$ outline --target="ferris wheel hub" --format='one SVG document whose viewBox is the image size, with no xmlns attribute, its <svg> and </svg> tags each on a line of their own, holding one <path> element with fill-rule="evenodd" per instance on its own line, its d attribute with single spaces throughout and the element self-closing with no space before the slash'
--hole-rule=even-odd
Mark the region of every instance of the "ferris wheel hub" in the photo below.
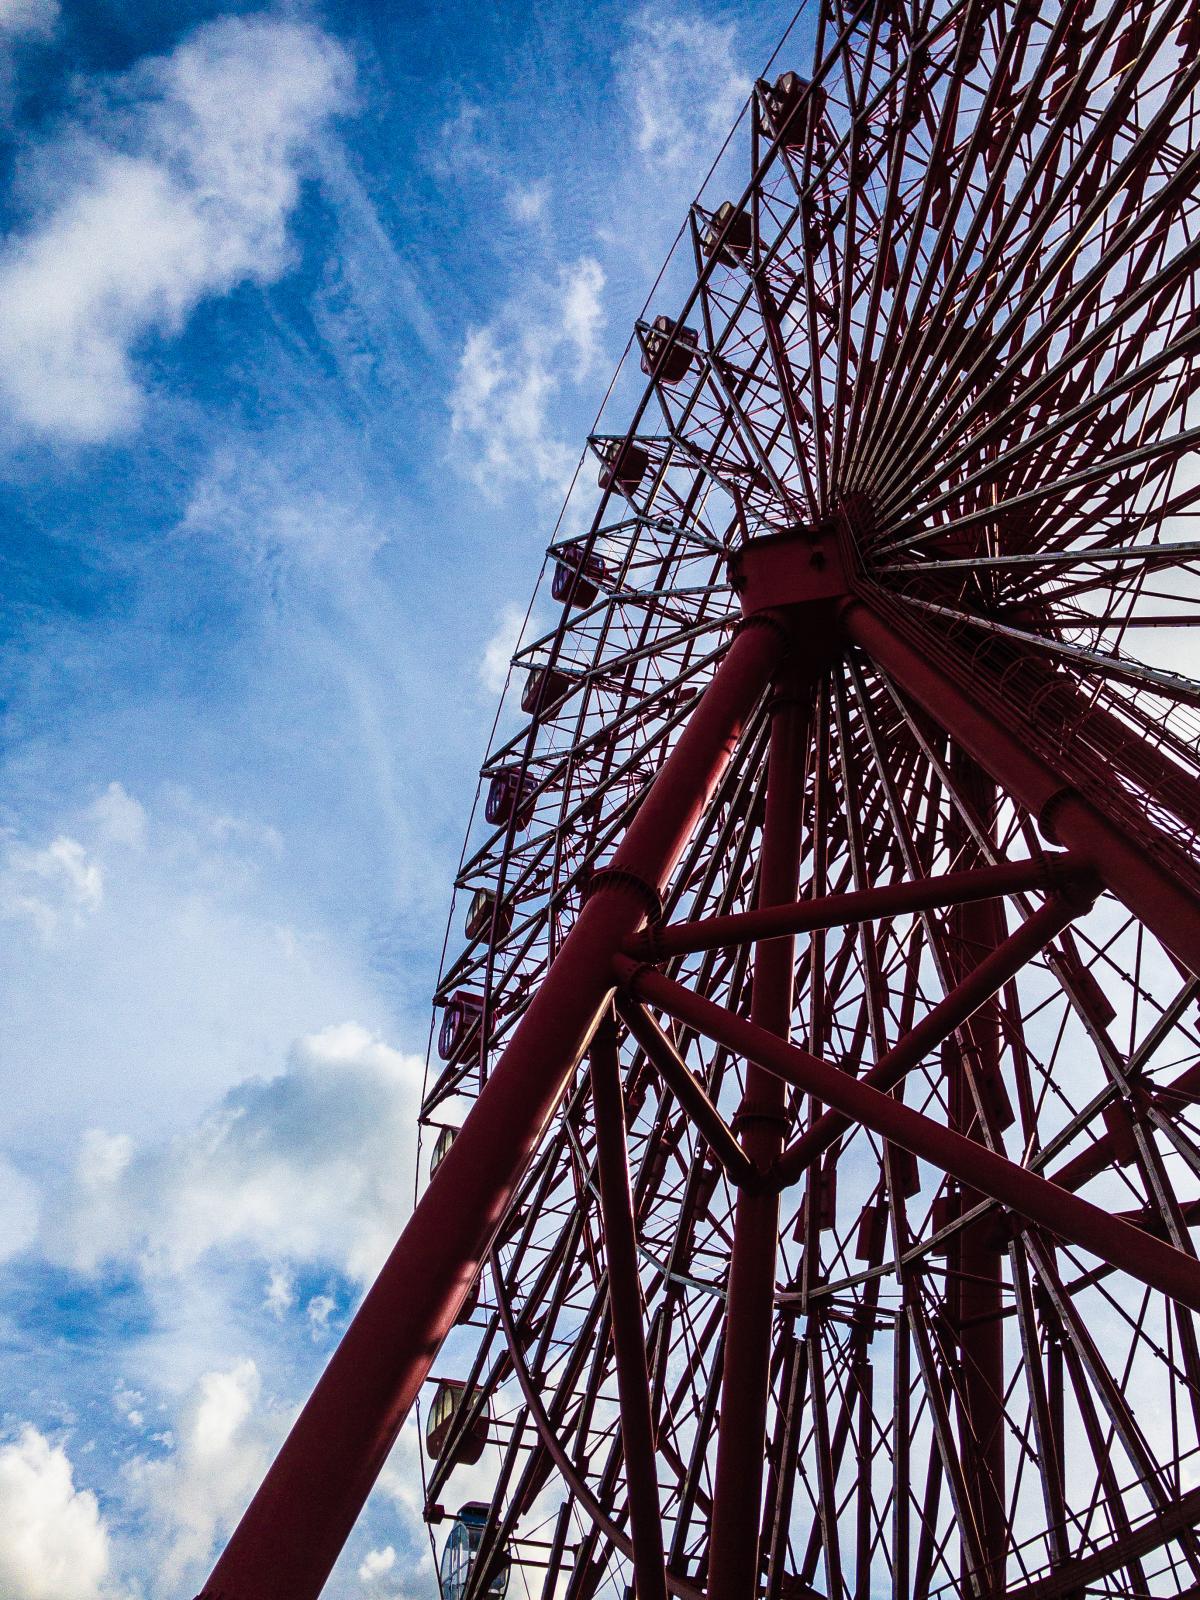
<svg viewBox="0 0 1200 1600">
<path fill-rule="evenodd" d="M 818 604 L 832 616 L 832 603 L 849 595 L 847 541 L 840 523 L 831 520 L 753 539 L 729 555 L 728 567 L 730 583 L 746 616 L 797 606 L 809 607 Z"/>
</svg>

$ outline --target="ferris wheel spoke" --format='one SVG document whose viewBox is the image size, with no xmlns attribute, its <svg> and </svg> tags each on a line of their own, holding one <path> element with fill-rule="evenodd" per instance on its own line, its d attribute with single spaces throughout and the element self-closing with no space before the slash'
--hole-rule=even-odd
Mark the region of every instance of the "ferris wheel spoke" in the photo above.
<svg viewBox="0 0 1200 1600">
<path fill-rule="evenodd" d="M 1103 567 L 1136 563 L 1151 572 L 1177 564 L 1190 565 L 1200 561 L 1200 540 L 1154 543 L 1072 548 L 1066 549 L 953 558 L 933 558 L 917 562 L 892 564 L 887 568 L 889 574 L 921 574 L 949 571 L 995 570 L 1005 572 L 1035 569 L 1057 569 L 1095 564 Z M 1164 519 L 1177 515 L 1200 500 L 1200 489 L 1189 489 L 1161 512 Z M 1112 581 L 1103 574 L 1094 581 L 1106 583 Z"/>
<path fill-rule="evenodd" d="M 922 1535 L 917 1564 L 919 1577 L 924 1579 L 922 1586 L 927 1593 L 934 1565 L 941 1552 L 937 1545 L 938 1503 L 942 1477 L 947 1487 L 961 1543 L 967 1584 L 972 1593 L 981 1597 L 987 1590 L 986 1560 L 978 1541 L 978 1532 L 970 1504 L 965 1471 L 951 1417 L 949 1387 L 940 1374 L 951 1369 L 947 1351 L 940 1362 L 935 1354 L 936 1340 L 918 1279 L 906 1297 L 907 1320 L 935 1436 L 940 1473 L 936 1480 L 931 1471 L 922 1520 Z"/>
<path fill-rule="evenodd" d="M 927 500 L 926 510 L 949 504 L 978 485 L 1000 484 L 993 498 L 1001 507 L 1019 496 L 1020 490 L 1004 474 L 1004 470 L 1048 440 L 1069 456 L 1074 437 L 1071 429 L 1100 416 L 1117 401 L 1125 401 L 1125 418 L 1119 412 L 1109 420 L 1109 427 L 1128 417 L 1137 401 L 1139 388 L 1156 383 L 1172 362 L 1187 359 L 1195 351 L 1195 326 L 1116 381 L 1110 378 L 1094 394 L 1072 405 L 1065 389 L 1079 360 L 1104 350 L 1113 332 L 1157 293 L 1161 298 L 1168 291 L 1156 280 L 1116 302 L 1112 315 L 1071 346 L 1058 364 L 1027 385 L 1008 385 L 1011 397 L 997 405 L 984 390 L 941 444 L 947 448 L 973 423 L 979 431 L 938 461 L 938 480 L 954 479 L 957 468 L 965 473 L 952 488 Z M 1014 442 L 971 470 L 989 436 L 998 444 L 1036 402 L 1056 396 L 1066 403 L 1056 422 Z M 922 495 L 916 468 L 906 483 L 895 485 L 890 495 L 880 501 L 880 515 L 886 519 Z M 1161 319 L 1151 307 L 1144 320 L 1144 332 L 1156 338 Z M 1162 403 L 1163 421 L 1182 404 L 1173 394 Z M 1119 441 L 1110 436 L 1101 440 L 1106 450 Z M 1131 337 L 1125 341 L 1128 352 L 1138 347 Z M 1146 398 L 1157 398 L 1158 391 L 1151 386 Z M 1023 351 L 1014 358 L 1014 366 L 1023 360 Z"/>
<path fill-rule="evenodd" d="M 902 371 L 910 375 L 918 370 L 922 355 L 936 343 L 939 349 L 946 341 L 944 308 L 984 225 L 988 196 L 1001 191 L 1004 162 L 990 176 L 956 259 L 951 261 L 955 225 L 969 199 L 971 174 L 990 137 L 992 121 L 1004 95 L 1007 77 L 1020 32 L 1015 29 L 1005 32 L 980 110 L 965 145 L 954 161 L 957 173 L 937 227 L 937 236 L 931 252 L 925 256 L 924 230 L 951 159 L 951 137 L 958 114 L 953 96 L 947 96 L 922 187 L 911 216 L 909 242 L 894 295 L 891 318 L 883 340 L 883 350 L 896 346 L 885 383 L 876 389 L 876 405 L 867 409 L 862 431 L 871 441 L 848 480 L 852 486 L 868 480 L 872 465 L 890 433 L 906 432 L 916 415 L 912 410 L 922 399 L 922 383 L 905 385 L 906 402 L 898 407 Z M 1029 105 L 1035 103 L 1039 83 L 1049 70 L 1049 50 L 1029 87 Z M 938 271 L 944 264 L 948 275 L 939 296 L 936 286 Z M 891 428 L 878 427 L 884 415 L 892 418 Z M 901 313 L 906 321 L 902 331 L 898 324 Z M 933 330 L 942 328 L 941 339 Z"/>
<path fill-rule="evenodd" d="M 1150 667 L 1129 658 L 1115 656 L 1047 637 L 1030 630 L 1015 627 L 978 614 L 974 614 L 926 600 L 911 594 L 905 597 L 906 603 L 923 611 L 969 624 L 983 632 L 1020 641 L 1050 655 L 1061 657 L 1107 677 L 1151 689 L 1167 698 L 1187 705 L 1200 706 L 1200 682 L 1181 675 Z"/>
<path fill-rule="evenodd" d="M 830 478 L 836 482 L 844 443 L 843 431 L 846 420 L 845 398 L 850 393 L 850 374 L 852 319 L 849 308 L 855 303 L 855 273 L 859 266 L 857 243 L 859 214 L 866 211 L 864 166 L 867 160 L 867 145 L 857 135 L 857 127 L 868 93 L 873 53 L 877 43 L 877 29 L 873 29 L 859 84 L 847 82 L 848 114 L 853 133 L 849 145 L 846 201 L 839 227 L 844 238 L 839 285 L 840 304 L 845 310 L 839 321 L 833 384 L 836 400 L 833 431 L 830 443 Z"/>
<path fill-rule="evenodd" d="M 1174 434 L 1153 439 L 1077 469 L 1058 480 L 1055 484 L 1000 497 L 992 505 L 956 513 L 936 530 L 939 537 L 992 522 L 1002 514 L 1009 514 L 1021 508 L 1037 507 L 1048 498 L 1060 499 L 1069 492 L 1098 484 L 1133 469 L 1151 464 L 1157 472 L 1165 471 L 1200 442 L 1200 427 L 1191 427 Z M 931 508 L 941 509 L 952 505 L 954 493 L 947 493 L 936 499 L 920 513 L 900 520 L 889 532 L 889 540 L 872 553 L 877 557 L 894 549 L 902 549 L 924 541 L 932 536 L 927 526 L 912 534 L 907 531 L 918 524 L 925 524 Z"/>
<path fill-rule="evenodd" d="M 1197 380 L 1192 376 L 1181 394 L 1185 368 L 1176 373 L 1169 393 L 1162 395 L 1162 386 L 1171 365 L 1190 360 L 1200 342 L 1200 328 L 1194 313 L 1183 331 L 1171 337 L 1146 360 L 1109 376 L 1091 395 L 1064 406 L 1055 421 L 1000 449 L 1005 420 L 1016 417 L 1016 400 L 983 427 L 975 440 L 946 455 L 943 474 L 949 477 L 959 466 L 967 471 L 952 491 L 957 498 L 980 485 L 985 491 L 998 484 L 1002 497 L 1021 492 L 1023 482 L 1054 481 L 1089 447 L 1108 450 L 1128 436 L 1151 431 L 1177 411 L 1182 414 Z M 1071 354 L 1019 397 L 1022 406 L 1034 403 L 1052 390 L 1060 375 L 1065 379 L 1071 366 L 1095 348 L 1102 348 L 1109 332 L 1103 324 L 1072 348 Z M 971 459 L 988 434 L 994 434 L 998 453 L 972 473 Z M 1151 305 L 1139 334 L 1154 338 L 1163 321 L 1161 311 Z M 1138 409 L 1152 401 L 1159 402 L 1159 413 L 1152 418 L 1138 417 Z M 1125 342 L 1130 353 L 1139 341 L 1132 334 Z M 1117 315 L 1126 317 L 1132 308 L 1126 304 Z M 1060 397 L 1066 403 L 1072 399 L 1063 391 Z"/>
<path fill-rule="evenodd" d="M 1169 96 L 1102 184 L 1092 188 L 1065 235 L 1056 241 L 1049 256 L 1030 277 L 1028 272 L 1041 244 L 1106 135 L 1107 126 L 1118 116 L 1132 82 L 1123 86 L 1062 177 L 1054 197 L 1044 197 L 1036 218 L 1007 262 L 999 254 L 1022 219 L 1037 178 L 1042 175 L 1042 159 L 1035 153 L 1019 190 L 985 248 L 984 260 L 972 275 L 972 287 L 956 308 L 952 326 L 960 327 L 979 298 L 983 286 L 1003 263 L 1003 269 L 990 295 L 981 306 L 975 326 L 987 326 L 1020 283 L 1019 299 L 980 348 L 979 359 L 997 360 L 1016 329 L 1048 292 L 1057 277 L 1075 258 L 1089 232 L 1157 145 L 1175 112 L 1193 90 L 1200 75 L 1200 66 L 1194 65 L 1179 71 Z M 1191 191 L 1187 176 L 1176 172 L 1143 210 L 1126 219 L 1113 240 L 1106 241 L 1099 261 L 1059 299 L 1052 321 L 1042 323 L 1038 336 L 1043 340 L 1066 320 L 1140 235 L 1176 200 L 1186 201 Z M 918 423 L 936 437 L 938 418 L 948 415 L 965 386 L 951 367 L 936 382 Z M 1178 18 L 1178 11 L 1161 20 L 1155 39 L 1162 40 Z M 1039 149 L 1048 155 L 1047 140 Z M 939 414 L 933 408 L 941 402 L 943 409 Z"/>
<path fill-rule="evenodd" d="M 996 407 L 987 391 L 981 394 L 955 430 L 960 437 L 965 424 L 986 417 L 979 432 L 955 450 L 949 449 L 956 434 L 946 434 L 940 441 L 937 471 L 940 477 L 951 476 L 959 466 L 968 466 L 991 435 L 997 442 L 1025 410 L 1054 393 L 1080 362 L 1105 349 L 1116 330 L 1141 308 L 1150 305 L 1142 330 L 1151 335 L 1161 324 L 1161 316 L 1153 305 L 1154 296 L 1163 297 L 1176 277 L 1182 281 L 1185 269 L 1200 261 L 1200 246 L 1180 256 L 1170 274 L 1157 276 L 1115 302 L 1111 316 L 1095 325 L 1085 337 L 1072 343 L 1060 361 Z M 996 476 L 1043 443 L 1070 436 L 1077 423 L 1091 419 L 1121 399 L 1129 410 L 1142 386 L 1155 383 L 1172 363 L 1192 356 L 1198 338 L 1194 311 L 1184 331 L 1170 338 L 1146 360 L 1115 378 L 1109 377 L 1097 392 L 1056 414 L 1054 420 L 1009 447 L 955 484 L 954 497 Z M 909 485 L 916 482 L 916 468 L 907 483 L 897 486 L 891 496 L 881 502 L 881 514 L 886 516 L 891 507 L 920 492 Z M 1052 330 L 1047 322 L 1039 331 L 1039 342 Z M 1021 365 L 1025 352 L 1018 352 L 1013 364 Z M 1128 348 L 1132 351 L 1138 345 L 1130 338 Z"/>
<path fill-rule="evenodd" d="M 1017 32 L 1011 29 L 1003 37 L 979 113 L 938 233 L 947 271 L 939 303 L 931 310 L 936 278 L 932 269 L 919 287 L 919 300 L 898 353 L 895 369 L 915 370 L 919 351 L 930 348 L 934 328 L 947 322 L 944 312 L 958 286 L 990 215 L 992 198 L 1000 192 L 1010 152 L 1016 147 L 1020 124 L 1015 123 L 1009 133 L 1005 154 L 987 178 L 984 194 L 968 226 L 955 261 L 946 256 L 953 239 L 952 226 L 969 191 L 970 176 L 983 146 L 982 132 L 993 124 L 1001 98 Z M 1067 106 L 1060 108 L 1050 133 L 1033 160 L 1006 216 L 1010 226 L 1017 220 L 1046 159 L 1057 151 L 1056 137 L 1067 127 L 1071 108 Z M 1036 107 L 1039 90 L 1050 70 L 1056 44 L 1065 32 L 1070 9 L 1063 7 L 1026 92 L 1025 107 Z M 984 248 L 983 260 L 973 275 L 974 288 L 955 312 L 960 321 L 993 270 L 992 259 L 1008 234 L 1003 219 Z M 865 471 L 879 452 L 879 445 L 873 445 L 862 464 Z M 912 400 L 920 400 L 928 380 L 921 380 Z M 910 265 L 920 231 L 919 227 L 910 246 Z M 932 162 L 925 185 L 936 175 Z M 893 377 L 889 398 L 895 394 L 897 379 Z"/>
<path fill-rule="evenodd" d="M 1131 1410 L 1120 1385 L 1106 1365 L 1073 1299 L 1066 1293 L 1050 1248 L 1031 1235 L 1027 1246 L 1057 1316 L 1069 1354 L 1077 1369 L 1076 1392 L 1080 1392 L 1084 1371 L 1098 1395 L 1129 1463 L 1139 1473 L 1139 1487 L 1159 1515 L 1170 1510 L 1173 1487 L 1167 1483 Z M 1192 1529 L 1180 1530 L 1181 1541 L 1194 1576 L 1200 1576 L 1200 1546 Z M 1111 1517 L 1114 1511 L 1114 1497 L 1110 1489 L 1108 1510 Z M 1127 1531 L 1129 1519 L 1123 1519 Z"/>
</svg>

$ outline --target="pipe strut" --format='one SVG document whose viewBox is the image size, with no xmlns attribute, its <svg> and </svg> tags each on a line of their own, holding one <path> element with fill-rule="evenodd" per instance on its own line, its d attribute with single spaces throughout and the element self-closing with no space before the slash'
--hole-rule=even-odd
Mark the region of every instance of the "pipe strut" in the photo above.
<svg viewBox="0 0 1200 1600">
<path fill-rule="evenodd" d="M 645 1001 L 841 1112 L 850 1120 L 899 1145 L 1020 1216 L 1194 1310 L 1200 1311 L 1200 1261 L 938 1122 L 745 1019 L 736 1016 L 650 968 L 634 968 L 624 956 L 616 958 L 617 977 Z"/>
<path fill-rule="evenodd" d="M 199 1600 L 317 1600 L 443 1341 L 468 1293 L 551 1117 L 612 993 L 612 958 L 645 921 L 646 903 L 617 872 L 663 890 L 789 641 L 789 629 L 776 618 L 763 614 L 743 623 L 644 798 L 611 861 L 614 874 L 585 904 L 460 1130 L 214 1568 Z"/>
</svg>

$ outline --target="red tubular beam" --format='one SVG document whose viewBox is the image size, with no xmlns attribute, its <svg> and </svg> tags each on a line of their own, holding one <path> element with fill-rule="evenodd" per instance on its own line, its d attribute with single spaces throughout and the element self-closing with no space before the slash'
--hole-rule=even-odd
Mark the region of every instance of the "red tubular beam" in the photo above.
<svg viewBox="0 0 1200 1600">
<path fill-rule="evenodd" d="M 815 899 L 647 930 L 630 941 L 624 954 L 655 963 L 680 955 L 894 916 L 1066 884 L 1090 869 L 1072 852 L 1061 852 L 1037 859 L 1024 860 Z"/>
<path fill-rule="evenodd" d="M 1093 901 L 1093 895 L 1081 889 L 1072 894 L 1054 896 L 978 964 L 955 988 L 865 1074 L 860 1082 L 886 1093 L 955 1031 Z M 782 1152 L 773 1180 L 781 1188 L 789 1186 L 851 1126 L 851 1120 L 835 1110 L 826 1111 Z"/>
<path fill-rule="evenodd" d="M 955 1389 L 964 1485 L 978 1537 L 978 1552 L 991 1573 L 1003 1572 L 1009 1540 L 1006 1487 L 1003 1251 L 986 1216 L 968 1224 L 949 1241 L 944 1307 L 959 1348 L 960 1370 Z M 941 1050 L 950 1127 L 968 1138 L 983 1142 L 987 1122 L 970 1085 L 970 1069 L 977 1073 L 979 1086 L 1001 1079 L 1001 1010 L 990 995 Z M 968 951 L 994 952 L 1004 944 L 1004 907 L 994 900 L 953 907 L 947 919 L 949 967 L 961 984 L 974 976 Z M 996 804 L 996 785 L 959 749 L 951 750 L 951 775 L 979 818 L 991 819 Z M 972 854 L 978 850 L 961 816 L 951 817 L 947 834 L 952 848 Z M 961 1567 L 964 1591 L 973 1587 L 971 1576 L 975 1555 L 971 1539 L 961 1539 Z M 972 1209 L 978 1194 L 965 1188 L 955 1200 L 960 1211 Z M 1093 894 L 1080 892 L 1078 910 L 1090 906 Z"/>
<path fill-rule="evenodd" d="M 598 1174 L 608 1276 L 609 1302 L 618 1392 L 637 1600 L 666 1600 L 665 1562 L 640 1284 L 626 1144 L 626 1133 L 615 1022 L 604 1020 L 593 1038 L 590 1059 Z"/>
<path fill-rule="evenodd" d="M 742 1188 L 737 1195 L 728 1279 L 724 1354 L 706 1590 L 712 1600 L 753 1600 L 758 1593 L 760 1524 L 778 1249 L 779 1202 L 778 1191 Z M 760 851 L 758 900 L 761 907 L 794 901 L 798 885 L 805 776 L 805 747 L 813 695 L 811 681 L 794 672 L 773 706 L 765 810 Z M 747 1156 L 759 1172 L 768 1171 L 778 1158 L 787 1130 L 785 1084 L 750 1060 L 744 1095 L 735 1123 Z M 790 1036 L 794 980 L 794 939 L 782 938 L 755 947 L 750 1010 L 758 1031 L 768 1030 L 781 1044 Z"/>
<path fill-rule="evenodd" d="M 867 601 L 853 598 L 844 605 L 840 616 L 846 633 L 951 735 L 1003 789 L 1033 812 L 1046 836 L 1068 848 L 1094 870 L 1106 886 L 1192 973 L 1200 973 L 1200 900 L 1124 826 L 1100 813 L 1026 746 L 873 611 Z M 1157 832 L 1147 819 L 1146 833 Z"/>
<path fill-rule="evenodd" d="M 1080 1247 L 1150 1287 L 1195 1310 L 1200 1310 L 1200 1262 L 1000 1155 L 942 1125 L 876 1089 L 686 989 L 664 975 L 618 956 L 615 963 L 616 978 L 642 999 L 842 1112 L 848 1119 L 897 1144 L 1027 1220 Z"/>
<path fill-rule="evenodd" d="M 660 1075 L 734 1183 L 740 1186 L 756 1181 L 759 1174 L 699 1082 L 654 1020 L 639 1004 L 618 996 L 617 1009 L 629 1031 Z"/>
<path fill-rule="evenodd" d="M 787 646 L 783 628 L 765 615 L 740 630 L 650 789 L 604 875 L 597 875 L 594 889 L 473 1107 L 210 1576 L 199 1600 L 316 1600 L 484 1259 L 512 1196 L 612 991 L 612 957 L 643 923 L 651 898 L 663 890 L 749 717 Z"/>
</svg>

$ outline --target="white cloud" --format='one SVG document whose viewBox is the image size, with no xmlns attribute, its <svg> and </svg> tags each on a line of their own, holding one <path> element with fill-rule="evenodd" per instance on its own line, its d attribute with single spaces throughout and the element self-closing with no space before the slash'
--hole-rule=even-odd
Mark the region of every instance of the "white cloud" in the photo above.
<svg viewBox="0 0 1200 1600">
<path fill-rule="evenodd" d="M 110 1585 L 110 1538 L 93 1492 L 75 1487 L 71 1462 L 62 1446 L 53 1445 L 36 1427 L 26 1425 L 16 1440 L 0 1447 L 0 1593 L 8 1600 L 103 1600 L 114 1593 Z"/>
<path fill-rule="evenodd" d="M 60 14 L 59 0 L 0 0 L 0 39 L 45 38 L 53 32 Z"/>
<path fill-rule="evenodd" d="M 525 186 L 515 185 L 509 189 L 505 197 L 506 206 L 515 220 L 529 224 L 541 223 L 545 220 L 550 196 L 549 184 L 543 179 Z"/>
<path fill-rule="evenodd" d="M 145 1425 L 145 1414 L 144 1410 L 145 1396 L 141 1391 L 131 1387 L 122 1380 L 118 1380 L 113 1393 L 114 1406 L 117 1412 L 128 1424 L 132 1428 L 140 1431 Z"/>
<path fill-rule="evenodd" d="M 427 1531 L 423 1521 L 423 1492 L 417 1422 L 411 1415 L 403 1426 L 378 1480 L 376 1495 L 387 1503 L 390 1515 L 396 1519 L 409 1550 L 420 1552 L 415 1558 L 409 1553 L 404 1562 L 403 1580 L 399 1593 L 410 1600 L 436 1600 L 440 1592 L 429 1548 Z M 498 1463 L 495 1453 L 490 1446 L 475 1467 L 458 1466 L 454 1476 L 455 1504 L 492 1495 Z"/>
<path fill-rule="evenodd" d="M 147 815 L 144 807 L 124 789 L 119 782 L 110 783 L 105 791 L 92 805 L 89 812 L 98 826 L 101 838 L 108 843 L 134 848 L 142 846 L 146 838 Z"/>
<path fill-rule="evenodd" d="M 174 1434 L 175 1448 L 163 1459 L 136 1458 L 127 1469 L 130 1501 L 148 1514 L 151 1541 L 156 1548 L 156 1589 L 168 1594 L 181 1591 L 185 1576 L 200 1577 L 219 1539 L 227 1536 L 262 1477 L 290 1419 L 285 1414 L 261 1406 L 261 1378 L 254 1360 L 242 1359 L 227 1369 L 205 1372 L 185 1402 Z"/>
<path fill-rule="evenodd" d="M 273 1265 L 269 1271 L 262 1307 L 280 1321 L 296 1303 L 295 1275 L 287 1266 Z"/>
<path fill-rule="evenodd" d="M 241 451 L 222 450 L 213 457 L 194 489 L 179 530 L 186 537 L 219 538 L 254 566 L 275 569 L 289 561 L 325 575 L 332 570 L 351 572 L 362 567 L 384 545 L 387 537 L 372 508 L 362 503 L 354 476 L 332 489 L 310 482 L 299 486 L 291 473 L 292 461 Z"/>
<path fill-rule="evenodd" d="M 710 159 L 733 123 L 749 93 L 752 81 L 736 67 L 736 26 L 732 23 L 717 23 L 683 10 L 669 11 L 646 7 L 635 14 L 630 25 L 631 38 L 621 57 L 623 78 L 634 121 L 637 146 L 649 163 L 674 167 L 693 166 Z"/>
<path fill-rule="evenodd" d="M 6 1260 L 26 1249 L 36 1238 L 39 1216 L 39 1199 L 36 1187 L 4 1157 L 0 1154 L 0 1261 Z"/>
<path fill-rule="evenodd" d="M 580 376 L 591 369 L 598 355 L 598 335 L 603 322 L 601 296 L 605 280 L 603 271 L 595 260 L 583 257 L 572 269 L 562 275 L 562 327 L 569 353 L 573 353 L 579 364 Z"/>
<path fill-rule="evenodd" d="M 510 602 L 503 606 L 493 633 L 487 642 L 478 668 L 480 681 L 489 694 L 498 695 L 503 692 L 508 676 L 511 659 L 516 648 L 525 622 L 526 607 Z"/>
<path fill-rule="evenodd" d="M 336 1308 L 336 1301 L 328 1294 L 321 1294 L 311 1298 L 306 1305 L 305 1312 L 312 1337 L 315 1341 L 326 1336 L 329 1330 L 330 1317 Z"/>
<path fill-rule="evenodd" d="M 0 918 L 30 921 L 44 942 L 51 943 L 62 928 L 81 926 L 86 916 L 98 908 L 103 898 L 103 871 L 80 841 L 61 833 L 41 850 L 12 843 L 0 868 Z"/>
<path fill-rule="evenodd" d="M 517 484 L 540 484 L 558 498 L 566 492 L 578 452 L 558 437 L 551 419 L 551 405 L 565 386 L 578 385 L 590 375 L 599 353 L 604 273 L 597 260 L 587 256 L 560 270 L 554 283 L 540 285 L 520 300 L 508 303 L 491 322 L 468 330 L 450 403 L 452 431 L 459 444 L 463 466 L 479 485 L 494 496 Z"/>
<path fill-rule="evenodd" d="M 84 1139 L 73 1187 L 46 1224 L 44 1240 L 50 1254 L 86 1271 L 109 1259 L 137 1260 L 152 1275 L 180 1275 L 214 1249 L 250 1251 L 271 1263 L 325 1260 L 363 1284 L 372 1279 L 412 1208 L 413 1136 L 424 1066 L 419 1058 L 402 1054 L 355 1024 L 347 1023 L 307 1036 L 294 1047 L 286 1071 L 271 1080 L 254 1079 L 235 1088 L 199 1125 L 167 1142 L 136 1148 L 128 1139 L 94 1130 Z M 306 1308 L 314 1333 L 320 1333 L 334 1303 L 319 1295 Z M 291 1291 L 285 1280 L 273 1292 L 277 1304 Z"/>
<path fill-rule="evenodd" d="M 358 1577 L 364 1584 L 368 1584 L 391 1571 L 395 1567 L 396 1555 L 394 1547 L 390 1544 L 381 1549 L 373 1549 L 369 1551 L 358 1569 Z"/>
<path fill-rule="evenodd" d="M 226 17 L 197 28 L 169 57 L 143 61 L 122 87 L 136 96 L 132 109 L 111 110 L 93 126 L 73 128 L 42 156 L 41 174 L 56 173 L 57 192 L 46 194 L 32 230 L 8 241 L 0 258 L 0 381 L 18 418 L 31 428 L 87 442 L 107 439 L 136 422 L 143 396 L 133 360 L 140 342 L 152 333 L 175 334 L 202 298 L 225 293 L 242 281 L 271 282 L 289 263 L 287 226 L 311 150 L 328 118 L 346 103 L 350 80 L 349 60 L 336 42 L 311 26 L 269 19 Z"/>
</svg>

